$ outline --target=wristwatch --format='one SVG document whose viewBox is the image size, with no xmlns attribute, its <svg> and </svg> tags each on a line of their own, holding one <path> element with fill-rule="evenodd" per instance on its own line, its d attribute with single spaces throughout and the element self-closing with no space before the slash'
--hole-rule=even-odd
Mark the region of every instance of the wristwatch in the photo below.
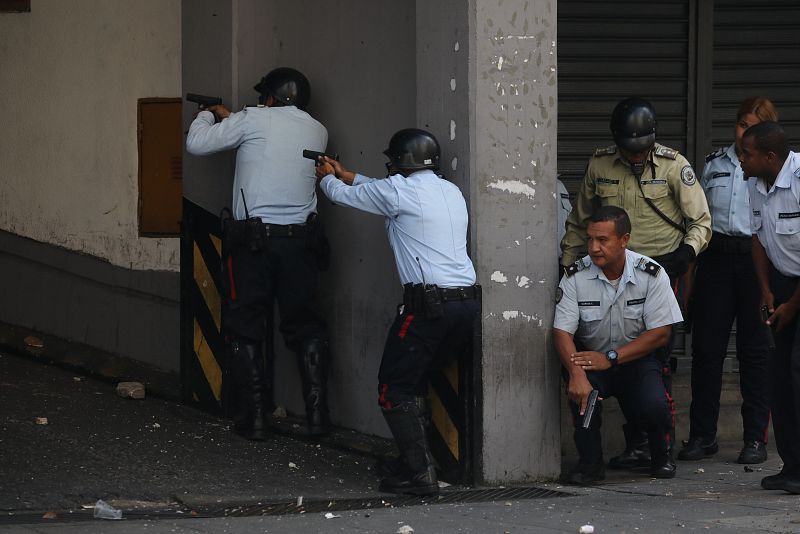
<svg viewBox="0 0 800 534">
<path fill-rule="evenodd" d="M 612 368 L 616 367 L 618 363 L 618 354 L 615 350 L 611 349 L 605 353 L 606 358 L 607 358 L 610 363 Z"/>
</svg>

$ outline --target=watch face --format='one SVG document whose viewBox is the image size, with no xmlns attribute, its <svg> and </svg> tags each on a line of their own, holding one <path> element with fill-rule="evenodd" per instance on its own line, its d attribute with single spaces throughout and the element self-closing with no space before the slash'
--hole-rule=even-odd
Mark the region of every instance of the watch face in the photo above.
<svg viewBox="0 0 800 534">
<path fill-rule="evenodd" d="M 609 360 L 616 360 L 618 356 L 617 352 L 613 350 L 609 350 L 606 354 L 606 355 Z"/>
</svg>

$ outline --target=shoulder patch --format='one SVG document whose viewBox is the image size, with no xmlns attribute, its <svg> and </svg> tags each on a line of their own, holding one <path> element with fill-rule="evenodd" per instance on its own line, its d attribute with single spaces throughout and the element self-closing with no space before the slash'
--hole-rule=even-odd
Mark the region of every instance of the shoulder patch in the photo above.
<svg viewBox="0 0 800 534">
<path fill-rule="evenodd" d="M 725 154 L 726 149 L 725 148 L 721 148 L 709 154 L 704 158 L 707 163 Z"/>
<path fill-rule="evenodd" d="M 686 164 L 681 170 L 681 180 L 685 185 L 690 186 L 694 185 L 696 182 L 696 176 L 691 166 Z"/>
<path fill-rule="evenodd" d="M 565 269 L 565 277 L 569 277 L 573 275 L 586 268 L 587 266 L 583 258 L 578 260 L 571 265 Z"/>
<path fill-rule="evenodd" d="M 657 146 L 655 150 L 654 149 L 654 154 L 658 156 L 663 157 L 670 159 L 676 159 L 678 155 L 678 151 L 664 146 Z"/>
<path fill-rule="evenodd" d="M 653 261 L 643 257 L 638 260 L 635 266 L 635 268 L 645 272 L 650 275 L 654 277 L 658 275 L 661 269 L 660 265 Z"/>
<path fill-rule="evenodd" d="M 595 149 L 593 156 L 598 157 L 610 155 L 614 155 L 617 150 L 616 144 L 608 147 Z"/>
</svg>

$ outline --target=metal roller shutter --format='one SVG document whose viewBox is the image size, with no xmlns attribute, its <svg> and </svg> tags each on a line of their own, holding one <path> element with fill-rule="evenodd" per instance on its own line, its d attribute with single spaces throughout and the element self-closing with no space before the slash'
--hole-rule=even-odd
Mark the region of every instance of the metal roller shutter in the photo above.
<svg viewBox="0 0 800 534">
<path fill-rule="evenodd" d="M 732 140 L 736 109 L 743 98 L 759 95 L 769 97 L 777 105 L 781 122 L 789 134 L 793 146 L 800 146 L 800 3 L 796 0 L 716 0 L 714 6 L 713 72 L 712 79 L 712 126 L 711 137 L 713 145 L 708 147 L 709 151 L 717 147 L 727 146 Z"/>
<path fill-rule="evenodd" d="M 688 103 L 690 100 L 688 78 L 691 45 L 690 38 L 690 0 L 663 0 L 643 2 L 638 0 L 600 1 L 559 0 L 558 5 L 558 63 L 559 75 L 558 170 L 569 191 L 574 194 L 590 156 L 595 148 L 612 144 L 607 124 L 613 107 L 623 97 L 635 95 L 649 99 L 655 105 L 659 120 L 659 142 L 686 153 Z"/>
</svg>

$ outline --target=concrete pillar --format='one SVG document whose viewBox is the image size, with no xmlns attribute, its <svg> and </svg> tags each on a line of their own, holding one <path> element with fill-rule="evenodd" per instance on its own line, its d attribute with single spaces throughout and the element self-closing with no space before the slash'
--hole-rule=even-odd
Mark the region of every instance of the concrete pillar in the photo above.
<svg viewBox="0 0 800 534">
<path fill-rule="evenodd" d="M 443 172 L 463 189 L 469 200 L 471 216 L 471 251 L 483 289 L 481 395 L 476 401 L 478 415 L 478 478 L 489 484 L 557 477 L 560 470 L 559 365 L 550 343 L 554 291 L 557 284 L 555 179 L 557 110 L 556 61 L 556 0 L 450 0 L 438 2 L 417 1 L 417 112 L 419 124 L 432 130 L 443 143 Z"/>
</svg>

